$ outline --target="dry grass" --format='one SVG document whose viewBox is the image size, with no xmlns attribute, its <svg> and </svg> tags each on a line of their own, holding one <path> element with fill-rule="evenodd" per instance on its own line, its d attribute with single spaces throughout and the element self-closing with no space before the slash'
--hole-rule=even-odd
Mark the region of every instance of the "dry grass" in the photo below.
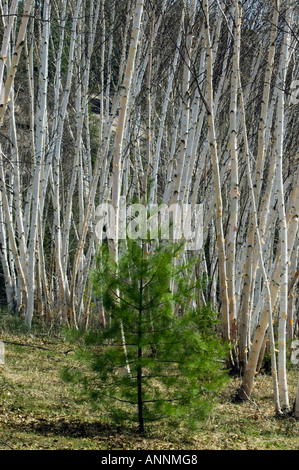
<svg viewBox="0 0 299 470">
<path fill-rule="evenodd" d="M 94 449 L 104 450 L 131 449 L 162 450 L 166 449 L 193 450 L 207 449 L 216 450 L 228 449 L 255 450 L 281 449 L 290 450 L 299 450 L 299 422 L 292 418 L 279 419 L 274 416 L 271 376 L 259 375 L 256 380 L 252 402 L 233 404 L 231 399 L 239 385 L 239 379 L 234 378 L 220 394 L 219 401 L 209 419 L 201 423 L 198 432 L 189 431 L 184 425 L 175 429 L 163 424 L 150 428 L 146 437 L 137 436 L 132 427 L 124 428 L 111 423 L 108 416 L 102 411 L 94 412 L 80 393 L 80 387 L 63 383 L 59 374 L 63 366 L 78 366 L 74 352 L 65 353 L 71 346 L 61 339 L 52 337 L 0 334 L 0 339 L 7 341 L 6 346 L 6 364 L 1 366 L 0 383 L 0 449 L 22 449 L 39 450 L 77 449 L 85 450 Z M 294 401 L 298 379 L 298 368 L 289 370 L 290 399 Z M 24 346 L 17 345 L 10 343 L 20 343 Z"/>
</svg>

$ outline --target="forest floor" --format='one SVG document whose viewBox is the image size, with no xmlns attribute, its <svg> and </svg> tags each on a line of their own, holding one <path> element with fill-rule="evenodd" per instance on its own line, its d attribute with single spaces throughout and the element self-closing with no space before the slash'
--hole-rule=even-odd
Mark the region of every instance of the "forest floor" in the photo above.
<svg viewBox="0 0 299 470">
<path fill-rule="evenodd" d="M 231 399 L 240 384 L 239 378 L 232 378 L 219 395 L 219 400 L 211 416 L 200 424 L 200 428 L 196 432 L 188 430 L 183 424 L 175 429 L 163 424 L 149 428 L 146 437 L 138 436 L 132 427 L 117 426 L 109 421 L 109 417 L 100 412 L 94 412 L 87 401 L 81 395 L 79 387 L 64 383 L 60 377 L 60 371 L 65 366 L 78 366 L 75 353 L 69 350 L 74 347 L 60 337 L 22 334 L 15 335 L 4 333 L 0 328 L 0 340 L 5 341 L 5 364 L 0 367 L 0 449 L 33 450 L 205 450 L 299 450 L 299 422 L 291 417 L 279 419 L 274 416 L 271 376 L 260 373 L 256 378 L 252 401 L 234 404 Z M 294 402 L 299 374 L 298 367 L 292 366 L 288 372 L 290 400 Z"/>
</svg>

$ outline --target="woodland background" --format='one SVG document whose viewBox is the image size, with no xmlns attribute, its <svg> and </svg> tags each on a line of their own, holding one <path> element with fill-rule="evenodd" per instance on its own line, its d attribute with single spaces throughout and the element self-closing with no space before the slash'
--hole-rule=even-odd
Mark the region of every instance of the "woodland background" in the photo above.
<svg viewBox="0 0 299 470">
<path fill-rule="evenodd" d="M 299 206 L 298 101 L 298 0 L 292 0 L 170 0 L 54 0 L 32 1 L 2 0 L 0 28 L 0 196 L 1 302 L 12 314 L 21 316 L 28 329 L 37 321 L 49 326 L 66 325 L 82 329 L 105 327 L 107 315 L 101 303 L 93 297 L 91 274 L 95 266 L 97 243 L 95 235 L 96 209 L 100 203 L 111 202 L 118 212 L 120 198 L 146 203 L 202 203 L 204 208 L 204 249 L 185 255 L 199 259 L 193 276 L 206 279 L 205 287 L 194 301 L 196 305 L 212 304 L 217 310 L 221 321 L 218 332 L 231 346 L 230 367 L 242 377 L 239 399 L 250 400 L 254 379 L 267 353 L 271 355 L 274 403 L 277 414 L 287 414 L 292 410 L 288 390 L 287 367 L 292 341 L 298 338 L 298 222 Z M 111 256 L 118 261 L 118 246 L 112 243 Z M 299 397 L 297 393 L 294 415 L 299 417 Z"/>
</svg>

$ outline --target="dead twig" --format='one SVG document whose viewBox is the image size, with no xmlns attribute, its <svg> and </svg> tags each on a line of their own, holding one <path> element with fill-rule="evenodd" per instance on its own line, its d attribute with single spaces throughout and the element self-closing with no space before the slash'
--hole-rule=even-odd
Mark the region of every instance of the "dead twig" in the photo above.
<svg viewBox="0 0 299 470">
<path fill-rule="evenodd" d="M 5 441 L 0 438 L 0 442 L 6 446 L 10 449 L 12 450 L 16 450 Z"/>
</svg>

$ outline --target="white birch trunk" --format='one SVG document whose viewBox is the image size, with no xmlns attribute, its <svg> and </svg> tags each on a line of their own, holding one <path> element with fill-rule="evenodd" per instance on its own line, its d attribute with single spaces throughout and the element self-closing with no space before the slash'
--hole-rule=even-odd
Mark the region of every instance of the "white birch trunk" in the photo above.
<svg viewBox="0 0 299 470">
<path fill-rule="evenodd" d="M 39 102 L 39 107 L 36 136 L 36 150 L 37 154 L 34 175 L 32 201 L 31 221 L 30 226 L 30 236 L 28 254 L 28 301 L 25 321 L 28 328 L 31 328 L 34 309 L 35 277 L 36 249 L 36 245 L 38 229 L 38 219 L 40 211 L 40 204 L 42 169 L 45 157 L 45 153 L 46 137 L 45 133 L 46 129 L 46 124 L 48 77 L 48 59 L 49 43 L 50 25 L 49 21 L 50 15 L 50 4 L 49 0 L 45 0 L 43 15 L 43 32 L 42 39 L 41 66 L 40 79 Z"/>
<path fill-rule="evenodd" d="M 280 235 L 280 261 L 281 265 L 280 276 L 280 313 L 278 333 L 278 346 L 279 350 L 278 357 L 279 388 L 282 410 L 287 413 L 289 410 L 289 403 L 287 382 L 286 369 L 286 330 L 288 306 L 288 259 L 287 228 L 284 196 L 283 173 L 283 157 L 284 153 L 283 149 L 284 133 L 284 107 L 285 95 L 284 91 L 289 60 L 290 32 L 288 30 L 292 20 L 291 8 L 290 1 L 286 1 L 285 5 L 286 11 L 285 31 L 284 33 L 279 74 L 280 76 L 280 84 L 278 92 L 276 138 L 277 166 L 277 193 L 279 213 Z"/>
</svg>

